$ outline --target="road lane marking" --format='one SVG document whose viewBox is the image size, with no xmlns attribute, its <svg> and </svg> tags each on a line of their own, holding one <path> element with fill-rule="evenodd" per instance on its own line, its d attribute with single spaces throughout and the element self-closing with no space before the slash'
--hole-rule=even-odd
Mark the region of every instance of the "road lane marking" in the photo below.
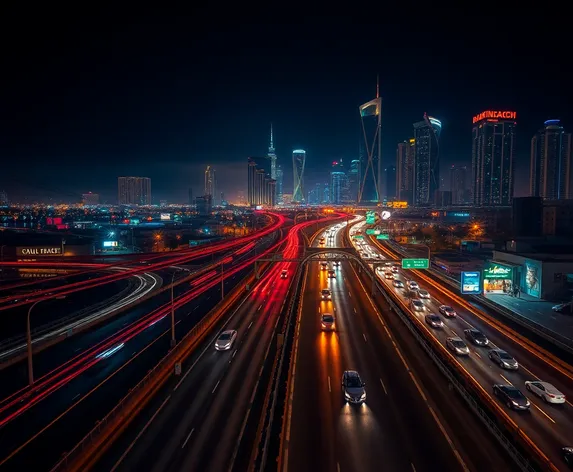
<svg viewBox="0 0 573 472">
<path fill-rule="evenodd" d="M 247 329 L 250 329 L 253 323 L 253 321 L 251 321 Z"/>
<path fill-rule="evenodd" d="M 340 472 L 341 468 L 340 470 L 340 465 L 337 461 L 337 472 Z"/>
<path fill-rule="evenodd" d="M 212 389 L 212 394 L 214 394 L 218 386 L 219 386 L 220 380 L 216 383 L 216 384 L 213 390 Z"/>
<path fill-rule="evenodd" d="M 330 393 L 331 391 L 331 383 L 330 376 L 328 376 L 328 387 Z"/>
<path fill-rule="evenodd" d="M 413 463 L 411 463 L 411 467 L 413 471 L 414 472 L 416 472 L 416 469 Z"/>
<path fill-rule="evenodd" d="M 525 367 L 520 362 L 519 367 L 521 368 L 530 374 L 534 377 L 534 380 L 539 380 L 539 378 L 531 371 Z"/>
<path fill-rule="evenodd" d="M 194 427 L 187 436 L 182 446 L 181 447 L 182 449 L 185 448 L 186 445 L 194 431 Z"/>
<path fill-rule="evenodd" d="M 500 374 L 501 377 L 507 384 L 512 385 L 514 385 L 502 374 Z"/>
<path fill-rule="evenodd" d="M 385 386 L 382 380 L 383 379 L 379 379 L 382 387 L 384 391 L 385 394 L 387 394 L 387 391 Z"/>
<path fill-rule="evenodd" d="M 531 402 L 532 405 L 536 408 L 547 418 L 552 422 L 555 424 L 556 423 L 554 419 L 552 418 L 538 406 L 535 403 Z"/>
<path fill-rule="evenodd" d="M 357 314 L 357 311 L 355 307 L 354 308 L 354 313 Z"/>
<path fill-rule="evenodd" d="M 351 298 L 352 296 L 352 295 L 350 291 L 349 290 L 348 294 Z"/>
<path fill-rule="evenodd" d="M 363 336 L 366 343 L 367 341 L 367 339 L 365 334 L 363 332 Z"/>
<path fill-rule="evenodd" d="M 238 349 L 236 349 L 232 355 L 233 359 L 237 353 Z"/>
<path fill-rule="evenodd" d="M 260 310 L 262 307 L 262 305 L 260 305 L 257 310 L 257 311 L 261 311 Z"/>
<path fill-rule="evenodd" d="M 476 351 L 474 351 L 475 355 L 477 355 L 480 359 L 481 357 L 481 355 Z"/>
</svg>

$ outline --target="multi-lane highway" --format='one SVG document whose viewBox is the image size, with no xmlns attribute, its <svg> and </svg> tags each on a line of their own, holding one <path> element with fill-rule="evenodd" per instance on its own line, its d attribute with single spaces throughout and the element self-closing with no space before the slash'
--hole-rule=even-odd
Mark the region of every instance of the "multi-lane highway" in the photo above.
<svg viewBox="0 0 573 472">
<path fill-rule="evenodd" d="M 287 293 L 294 270 L 293 263 L 276 264 L 254 287 L 253 291 L 226 320 L 219 331 L 234 330 L 238 333 L 235 340 L 227 351 L 215 351 L 216 334 L 193 360 L 178 383 L 170 387 L 147 414 L 146 421 L 135 423 L 119 444 L 111 450 L 98 467 L 111 471 L 128 470 L 166 471 L 185 470 L 217 471 L 228 470 L 244 470 L 244 463 L 238 464 L 237 457 L 249 459 L 258 417 L 250 418 L 262 368 L 285 303 Z M 300 230 L 314 223 L 300 223 L 289 232 L 287 245 L 283 254 L 285 258 L 295 257 L 299 250 Z M 252 436 L 247 439 L 243 436 L 248 429 Z M 283 270 L 287 271 L 286 279 L 280 276 Z M 248 419 L 254 427 L 246 428 Z M 245 444 L 240 455 L 239 448 Z"/>
<path fill-rule="evenodd" d="M 429 292 L 430 299 L 419 298 L 418 291 L 395 287 L 392 279 L 385 276 L 384 268 L 376 272 L 380 280 L 393 295 L 405 312 L 419 321 L 419 325 L 425 334 L 438 340 L 451 362 L 469 377 L 473 378 L 485 394 L 498 404 L 500 409 L 498 414 L 503 415 L 524 433 L 539 450 L 559 469 L 566 467 L 562 458 L 562 447 L 571 445 L 573 441 L 573 377 L 567 368 L 559 365 L 551 359 L 539 354 L 521 341 L 519 335 L 508 328 L 500 329 L 460 297 L 418 271 L 399 270 L 393 278 L 405 284 L 409 279 L 418 282 L 420 288 Z M 509 409 L 503 401 L 494 397 L 493 384 L 513 385 L 520 389 L 528 398 L 531 404 L 529 411 L 520 412 Z M 529 380 L 540 380 L 551 383 L 567 396 L 566 404 L 553 405 L 527 391 L 525 383 Z M 379 262 L 383 257 L 394 258 L 395 256 L 381 244 L 376 245 L 369 239 L 354 242 L 370 262 Z M 495 348 L 505 350 L 518 361 L 520 367 L 516 370 L 502 368 L 489 358 L 489 350 Z M 446 341 L 447 337 L 460 337 L 471 350 L 469 356 L 460 356 L 447 350 Z M 475 328 L 485 334 L 489 340 L 488 347 L 479 347 L 466 338 L 464 331 Z M 430 313 L 437 314 L 443 322 L 443 328 L 435 329 L 426 323 L 425 316 Z M 457 314 L 456 318 L 443 316 L 438 309 L 442 305 L 451 306 Z M 423 309 L 417 311 L 413 309 L 411 299 L 420 299 Z"/>
</svg>

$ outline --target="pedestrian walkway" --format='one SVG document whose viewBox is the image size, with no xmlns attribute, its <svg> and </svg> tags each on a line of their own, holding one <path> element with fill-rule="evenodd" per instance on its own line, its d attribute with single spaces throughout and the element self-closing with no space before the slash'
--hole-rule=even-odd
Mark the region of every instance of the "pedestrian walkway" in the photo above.
<svg viewBox="0 0 573 472">
<path fill-rule="evenodd" d="M 554 312 L 552 308 L 556 303 L 538 299 L 523 293 L 521 293 L 519 298 L 504 294 L 484 294 L 485 298 L 512 311 L 526 318 L 568 338 L 573 339 L 573 315 Z"/>
</svg>

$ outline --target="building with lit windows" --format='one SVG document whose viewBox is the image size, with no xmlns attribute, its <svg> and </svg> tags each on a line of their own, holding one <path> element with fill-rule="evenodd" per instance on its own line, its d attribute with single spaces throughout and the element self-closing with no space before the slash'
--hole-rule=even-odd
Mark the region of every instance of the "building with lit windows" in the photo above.
<svg viewBox="0 0 573 472">
<path fill-rule="evenodd" d="M 216 200 L 216 175 L 215 171 L 211 166 L 207 166 L 205 171 L 204 186 L 204 195 L 212 195 L 212 204 L 215 204 Z"/>
<path fill-rule="evenodd" d="M 414 168 L 414 205 L 419 206 L 427 206 L 432 204 L 436 190 L 439 190 L 440 185 L 439 150 L 439 140 L 442 128 L 441 122 L 435 118 L 424 114 L 423 120 L 414 124 L 415 153 Z"/>
<path fill-rule="evenodd" d="M 530 195 L 534 197 L 540 197 L 551 200 L 561 200 L 570 198 L 571 158 L 571 134 L 565 132 L 559 120 L 547 120 L 544 124 L 544 128 L 538 131 L 531 140 L 530 181 Z"/>
<path fill-rule="evenodd" d="M 100 197 L 99 199 L 99 194 L 95 194 L 91 192 L 89 192 L 85 194 L 82 194 L 82 203 L 83 205 L 92 206 L 98 205 L 99 203 Z"/>
<path fill-rule="evenodd" d="M 348 178 L 349 192 L 349 201 L 352 203 L 356 203 L 358 200 L 358 196 L 360 188 L 361 178 L 361 159 L 353 159 L 350 164 L 350 168 L 347 173 Z"/>
<path fill-rule="evenodd" d="M 292 155 L 293 169 L 293 202 L 300 203 L 304 203 L 305 199 L 304 180 L 304 175 L 306 156 L 306 151 L 301 149 L 294 150 Z"/>
<path fill-rule="evenodd" d="M 118 205 L 151 205 L 151 179 L 146 177 L 118 177 Z"/>
<path fill-rule="evenodd" d="M 348 178 L 345 172 L 342 160 L 332 162 L 332 169 L 330 175 L 330 196 L 329 203 L 335 204 L 340 205 L 338 204 L 348 203 L 350 199 Z"/>
<path fill-rule="evenodd" d="M 413 205 L 414 173 L 415 145 L 415 138 L 410 139 L 398 144 L 396 160 L 396 196 L 399 201 L 405 201 Z"/>
<path fill-rule="evenodd" d="M 450 169 L 450 187 L 452 203 L 454 205 L 462 205 L 468 202 L 467 175 L 467 166 L 452 166 Z"/>
<path fill-rule="evenodd" d="M 275 205 L 276 201 L 276 181 L 270 177 L 271 163 L 269 157 L 248 157 L 248 204 L 251 206 L 264 206 L 271 207 Z"/>
<path fill-rule="evenodd" d="M 278 203 L 282 203 L 283 195 L 283 187 L 284 173 L 282 167 L 279 165 L 277 165 L 276 172 L 276 202 Z"/>
<path fill-rule="evenodd" d="M 485 111 L 473 117 L 472 144 L 472 185 L 473 205 L 478 206 L 510 206 L 512 203 L 514 184 L 513 176 L 514 172 L 516 112 L 508 111 Z"/>
</svg>

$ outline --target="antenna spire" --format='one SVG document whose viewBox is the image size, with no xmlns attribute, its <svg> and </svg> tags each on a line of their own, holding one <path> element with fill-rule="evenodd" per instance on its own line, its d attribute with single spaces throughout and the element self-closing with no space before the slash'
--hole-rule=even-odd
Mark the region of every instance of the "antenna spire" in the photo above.
<svg viewBox="0 0 573 472">
<path fill-rule="evenodd" d="M 273 126 L 271 122 L 270 133 L 270 148 L 274 148 L 273 143 Z"/>
<path fill-rule="evenodd" d="M 379 98 L 379 75 L 377 74 L 376 91 L 376 98 Z"/>
</svg>

